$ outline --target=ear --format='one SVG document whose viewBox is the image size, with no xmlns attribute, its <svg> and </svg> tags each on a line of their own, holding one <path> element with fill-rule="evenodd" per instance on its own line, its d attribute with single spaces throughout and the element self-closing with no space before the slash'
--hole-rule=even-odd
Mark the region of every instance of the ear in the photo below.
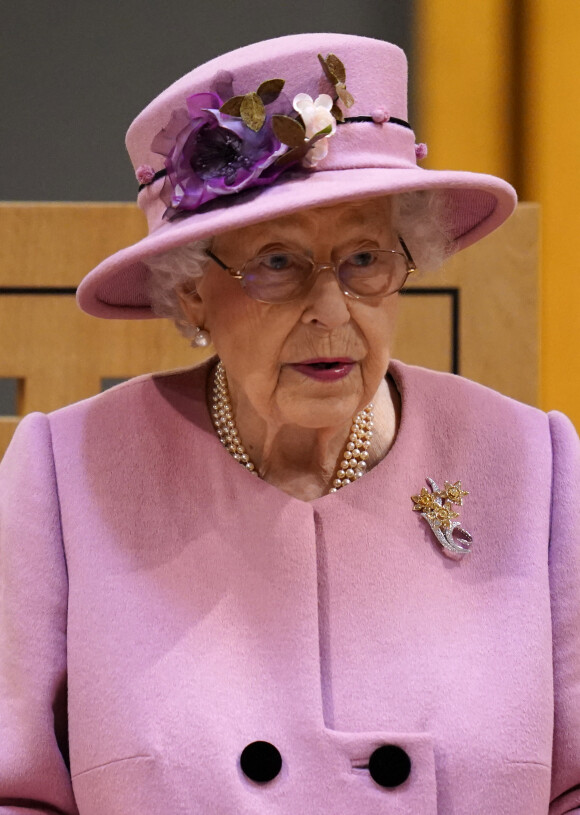
<svg viewBox="0 0 580 815">
<path fill-rule="evenodd" d="M 205 305 L 197 290 L 194 283 L 190 280 L 186 286 L 184 285 L 178 288 L 177 293 L 182 311 L 187 321 L 195 326 L 205 327 Z"/>
</svg>

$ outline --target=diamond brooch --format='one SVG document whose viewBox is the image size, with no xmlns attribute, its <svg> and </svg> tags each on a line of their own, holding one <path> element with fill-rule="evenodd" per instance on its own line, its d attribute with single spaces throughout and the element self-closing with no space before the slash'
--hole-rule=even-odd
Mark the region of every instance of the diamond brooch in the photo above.
<svg viewBox="0 0 580 815">
<path fill-rule="evenodd" d="M 427 522 L 436 538 L 444 549 L 446 554 L 463 555 L 469 552 L 473 537 L 462 527 L 457 519 L 460 515 L 453 508 L 463 506 L 463 498 L 470 493 L 462 488 L 460 480 L 453 483 L 445 481 L 444 489 L 440 489 L 433 479 L 426 478 L 431 491 L 423 487 L 419 494 L 411 496 L 414 505 L 413 510 L 420 513 Z"/>
</svg>

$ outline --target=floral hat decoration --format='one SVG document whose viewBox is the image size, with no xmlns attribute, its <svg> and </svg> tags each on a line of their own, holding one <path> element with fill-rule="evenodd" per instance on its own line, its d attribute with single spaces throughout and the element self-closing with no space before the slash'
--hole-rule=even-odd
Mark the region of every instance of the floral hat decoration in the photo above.
<svg viewBox="0 0 580 815">
<path fill-rule="evenodd" d="M 151 149 L 165 158 L 165 168 L 157 172 L 149 165 L 137 167 L 136 175 L 142 189 L 161 177 L 168 176 L 171 185 L 161 193 L 168 206 L 163 218 L 170 218 L 197 210 L 204 204 L 223 195 L 233 195 L 251 187 L 270 185 L 285 171 L 301 163 L 305 167 L 312 167 L 327 156 L 329 138 L 335 133 L 337 124 L 345 121 L 344 113 L 338 103 L 340 99 L 348 109 L 355 101 L 345 86 L 346 72 L 344 65 L 336 55 L 330 54 L 325 58 L 319 54 L 318 58 L 326 76 L 336 89 L 334 98 L 324 92 L 314 100 L 307 93 L 299 93 L 293 98 L 291 109 L 285 98 L 281 100 L 285 79 L 276 78 L 263 81 L 255 92 L 230 97 L 225 102 L 216 92 L 202 92 L 186 97 L 186 107 L 174 111 L 168 124 L 152 141 Z M 270 112 L 276 102 L 278 112 Z M 288 114 L 288 108 L 296 112 L 294 116 Z"/>
<path fill-rule="evenodd" d="M 340 34 L 307 34 L 280 38 L 241 48 L 194 69 L 157 97 L 135 120 L 127 133 L 127 145 L 139 184 L 138 203 L 147 216 L 149 236 L 106 259 L 83 280 L 78 291 L 78 303 L 85 312 L 102 317 L 154 318 L 147 296 L 148 257 L 183 244 L 305 208 L 413 190 L 437 189 L 445 199 L 446 227 L 450 254 L 478 240 L 501 224 L 513 211 L 516 199 L 510 184 L 491 176 L 466 172 L 425 170 L 416 165 L 426 154 L 426 145 L 417 143 L 407 119 L 406 100 L 407 67 L 405 56 L 398 47 L 379 40 Z"/>
</svg>

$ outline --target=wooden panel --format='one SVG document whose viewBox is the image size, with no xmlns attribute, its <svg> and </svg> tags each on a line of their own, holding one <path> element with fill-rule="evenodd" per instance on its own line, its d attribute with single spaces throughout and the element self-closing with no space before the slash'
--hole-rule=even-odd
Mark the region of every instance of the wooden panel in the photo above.
<svg viewBox="0 0 580 815">
<path fill-rule="evenodd" d="M 76 286 L 85 275 L 104 258 L 116 251 L 141 239 L 146 233 L 144 217 L 135 204 L 117 203 L 0 203 L 0 286 Z"/>
<path fill-rule="evenodd" d="M 11 288 L 74 288 L 86 273 L 107 255 L 140 239 L 145 233 L 143 216 L 135 204 L 71 203 L 38 204 L 32 203 L 0 204 L 0 289 L 4 286 L 4 293 L 0 293 L 0 377 L 12 377 L 24 380 L 19 407 L 20 416 L 35 410 L 46 412 L 99 392 L 103 378 L 127 378 L 152 371 L 190 365 L 204 358 L 208 353 L 192 349 L 168 321 L 101 321 L 79 311 L 72 295 L 54 294 L 16 294 L 7 292 Z M 0 421 L 0 457 L 8 443 L 18 419 L 4 418 Z"/>
<path fill-rule="evenodd" d="M 514 216 L 498 230 L 474 246 L 458 254 L 437 274 L 423 277 L 411 285 L 457 288 L 460 298 L 458 343 L 460 373 L 522 401 L 535 405 L 540 402 L 539 359 L 539 207 L 535 204 L 520 204 Z M 447 369 L 444 364 L 433 364 L 434 351 L 430 345 L 436 344 L 446 348 L 441 360 L 448 357 L 450 326 L 441 327 L 441 314 L 433 307 L 431 297 L 427 298 L 422 314 L 416 312 L 417 304 L 402 297 L 399 338 L 396 349 L 397 355 L 402 359 L 426 366 Z M 416 323 L 411 330 L 403 324 L 411 320 Z"/>
<path fill-rule="evenodd" d="M 440 294 L 433 288 L 431 293 L 427 294 L 406 295 L 402 297 L 399 306 L 398 331 L 394 355 L 400 357 L 409 363 L 444 371 L 452 371 L 453 349 L 453 299 L 447 294 Z"/>
<path fill-rule="evenodd" d="M 2 375 L 23 378 L 24 384 L 21 405 L 22 414 L 37 410 L 49 411 L 99 392 L 102 378 L 127 378 L 154 370 L 161 370 L 190 365 L 206 357 L 206 353 L 190 347 L 168 320 L 136 321 L 98 320 L 80 312 L 72 296 L 35 296 L 0 297 L 0 339 Z"/>
<path fill-rule="evenodd" d="M 463 0 L 415 0 L 414 28 L 418 137 L 429 144 L 429 156 L 422 166 L 481 171 L 499 175 L 514 183 L 521 198 L 539 202 L 542 208 L 541 344 L 540 353 L 540 405 L 545 409 L 563 409 L 580 429 L 580 371 L 574 351 L 580 343 L 580 298 L 569 295 L 576 290 L 580 239 L 577 223 L 577 192 L 580 175 L 580 96 L 570 92 L 578 73 L 578 53 L 580 45 L 580 3 L 576 0 L 490 0 L 468 3 Z"/>
<path fill-rule="evenodd" d="M 580 430 L 580 367 L 578 363 L 578 350 L 580 343 L 580 298 L 577 294 L 580 259 L 580 230 L 578 226 L 578 190 L 580 178 L 580 95 L 576 92 L 580 43 L 580 3 L 576 0 L 527 0 L 524 4 L 526 41 L 522 86 L 525 101 L 522 128 L 522 177 L 525 193 L 541 203 L 543 214 L 543 239 L 542 262 L 543 273 L 541 370 L 542 374 L 542 406 L 546 409 L 556 408 L 567 413 Z"/>
<path fill-rule="evenodd" d="M 46 412 L 97 393 L 103 378 L 126 378 L 148 372 L 192 365 L 208 354 L 191 348 L 168 321 L 98 320 L 79 312 L 72 295 L 4 294 L 0 296 L 0 377 L 12 377 L 24 380 L 19 408 L 23 414 L 36 410 Z M 454 258 L 440 274 L 417 281 L 414 287 L 442 287 L 459 293 L 460 309 L 457 328 L 458 355 L 462 373 L 529 403 L 538 402 L 538 331 L 537 308 L 538 284 L 538 207 L 525 204 L 501 230 Z M 449 371 L 454 346 L 454 298 L 438 291 L 434 294 L 412 294 L 401 297 L 401 328 L 397 354 L 407 361 Z M 75 220 L 67 206 L 53 208 L 41 206 L 53 227 L 31 232 L 26 246 L 21 246 L 29 276 L 25 281 L 43 286 L 72 283 L 73 266 L 87 268 L 99 259 L 93 239 L 87 240 L 84 258 L 82 234 L 77 237 L 69 258 L 67 275 L 59 277 L 45 257 L 58 266 L 58 244 L 66 242 L 71 222 L 84 232 L 95 229 L 92 219 Z M 135 225 L 135 207 L 121 204 L 120 212 L 134 213 L 118 221 L 124 238 L 116 238 L 118 246 L 128 242 Z M 0 456 L 12 432 L 13 420 L 0 420 Z M 8 285 L 21 285 L 21 279 L 14 280 L 15 260 L 9 272 L 0 272 Z M 117 220 L 112 218 L 106 227 L 115 233 Z M 35 222 L 36 212 L 30 205 L 30 224 Z M 83 217 L 92 208 L 81 206 Z M 109 208 L 105 206 L 105 221 L 109 216 Z M 20 244 L 12 243 L 15 254 Z"/>
<path fill-rule="evenodd" d="M 11 440 L 14 430 L 15 430 L 19 420 L 18 418 L 14 418 L 0 417 L 0 459 L 1 459 Z"/>
</svg>

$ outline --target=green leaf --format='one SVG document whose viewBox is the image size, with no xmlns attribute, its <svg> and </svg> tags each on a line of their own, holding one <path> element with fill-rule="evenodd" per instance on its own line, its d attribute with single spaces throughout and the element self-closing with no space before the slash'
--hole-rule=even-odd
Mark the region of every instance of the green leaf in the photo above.
<svg viewBox="0 0 580 815">
<path fill-rule="evenodd" d="M 307 151 L 315 144 L 327 135 L 328 128 L 326 128 L 322 131 L 320 131 L 308 140 L 307 145 Z"/>
<path fill-rule="evenodd" d="M 330 71 L 337 81 L 342 83 L 346 83 L 346 72 L 345 67 L 341 60 L 334 54 L 331 53 L 326 56 L 326 63 Z"/>
<path fill-rule="evenodd" d="M 317 139 L 331 134 L 332 132 L 332 125 L 329 125 L 317 132 L 312 138 L 316 138 Z M 312 142 L 312 139 L 309 141 Z"/>
<path fill-rule="evenodd" d="M 260 97 L 264 105 L 268 105 L 277 99 L 283 88 L 286 80 L 280 79 L 272 79 L 262 82 L 257 91 L 258 96 Z"/>
<path fill-rule="evenodd" d="M 264 105 L 260 97 L 255 93 L 248 93 L 243 98 L 240 107 L 240 114 L 242 119 L 247 126 L 255 132 L 259 131 L 264 123 L 266 115 Z"/>
<path fill-rule="evenodd" d="M 243 96 L 234 96 L 224 103 L 220 108 L 220 112 L 230 115 L 238 117 L 240 116 L 240 112 L 241 104 L 244 98 Z"/>
<path fill-rule="evenodd" d="M 304 129 L 298 121 L 290 117 L 282 115 L 274 115 L 272 118 L 272 127 L 276 136 L 282 143 L 294 148 L 298 148 L 304 145 L 305 133 Z"/>
</svg>

